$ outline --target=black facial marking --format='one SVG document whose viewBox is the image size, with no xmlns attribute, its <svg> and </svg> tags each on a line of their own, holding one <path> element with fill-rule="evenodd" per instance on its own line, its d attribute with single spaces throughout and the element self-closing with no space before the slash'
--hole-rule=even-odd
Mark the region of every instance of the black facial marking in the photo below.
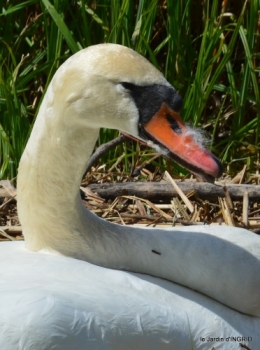
<svg viewBox="0 0 260 350">
<path fill-rule="evenodd" d="M 163 102 L 167 103 L 170 108 L 175 111 L 178 112 L 182 109 L 182 99 L 175 89 L 171 86 L 162 85 L 156 84 L 147 86 L 143 86 L 135 85 L 131 83 L 127 82 L 122 82 L 121 85 L 129 91 L 137 107 L 140 115 L 139 122 L 143 124 L 147 123 L 160 109 Z"/>
<path fill-rule="evenodd" d="M 166 118 L 171 127 L 174 132 L 178 134 L 182 134 L 182 131 L 179 125 L 175 119 L 169 114 L 166 114 Z"/>
<path fill-rule="evenodd" d="M 134 90 L 135 85 L 131 83 L 126 82 L 122 82 L 121 85 L 126 89 L 130 91 Z"/>
</svg>

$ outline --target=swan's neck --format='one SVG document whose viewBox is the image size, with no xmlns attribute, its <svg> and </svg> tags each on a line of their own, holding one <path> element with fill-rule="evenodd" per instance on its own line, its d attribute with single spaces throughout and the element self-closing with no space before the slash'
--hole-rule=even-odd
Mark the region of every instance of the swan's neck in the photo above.
<svg viewBox="0 0 260 350">
<path fill-rule="evenodd" d="M 157 274 L 152 264 L 148 264 L 145 255 L 147 249 L 148 256 L 156 255 L 150 251 L 156 246 L 152 243 L 154 234 L 150 232 L 149 236 L 142 230 L 119 226 L 105 221 L 93 214 L 82 205 L 79 190 L 81 180 L 99 133 L 99 129 L 72 126 L 79 124 L 74 122 L 71 127 L 62 125 L 63 121 L 74 117 L 67 115 L 68 111 L 63 110 L 64 115 L 55 122 L 50 118 L 54 117 L 48 114 L 49 108 L 45 98 L 19 166 L 18 187 L 18 205 L 19 217 L 22 224 L 27 248 L 38 251 L 44 249 L 57 251 L 65 255 L 89 261 L 99 265 L 114 268 Z"/>
<path fill-rule="evenodd" d="M 27 247 L 32 250 L 39 250 L 45 248 L 59 250 L 63 253 L 71 255 L 69 249 L 75 251 L 72 244 L 77 242 L 77 237 L 84 235 L 83 225 L 87 211 L 82 206 L 79 194 L 79 188 L 87 163 L 99 134 L 99 129 L 87 128 L 74 121 L 75 115 L 69 115 L 70 111 L 65 108 L 61 111 L 64 115 L 54 119 L 55 108 L 48 108 L 53 102 L 50 97 L 51 92 L 48 91 L 42 105 L 29 140 L 20 162 L 18 177 L 18 210 Z M 65 122 L 70 125 L 63 125 Z"/>
</svg>

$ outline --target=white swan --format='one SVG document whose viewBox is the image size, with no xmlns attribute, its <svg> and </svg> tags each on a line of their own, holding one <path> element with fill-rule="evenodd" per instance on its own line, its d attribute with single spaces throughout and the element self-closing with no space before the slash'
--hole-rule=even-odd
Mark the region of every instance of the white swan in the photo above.
<svg viewBox="0 0 260 350">
<path fill-rule="evenodd" d="M 227 227 L 189 227 L 167 230 L 134 228 L 112 224 L 98 218 L 82 206 L 79 194 L 79 185 L 91 152 L 98 136 L 100 127 L 115 128 L 147 141 L 172 155 L 193 171 L 207 178 L 218 176 L 221 171 L 218 160 L 196 142 L 179 118 L 177 113 L 181 106 L 180 97 L 159 72 L 141 56 L 127 48 L 110 43 L 87 48 L 74 55 L 59 68 L 48 89 L 19 166 L 18 187 L 18 208 L 25 238 L 25 246 L 20 242 L 1 243 L 0 290 L 0 348 L 8 350 L 17 349 L 76 349 L 213 349 L 239 349 L 239 342 L 253 349 L 260 348 L 260 238 L 242 229 Z"/>
</svg>

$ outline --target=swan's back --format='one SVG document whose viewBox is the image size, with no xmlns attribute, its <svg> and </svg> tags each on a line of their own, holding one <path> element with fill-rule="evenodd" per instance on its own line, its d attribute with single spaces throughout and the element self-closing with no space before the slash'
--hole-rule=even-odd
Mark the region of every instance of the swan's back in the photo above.
<svg viewBox="0 0 260 350">
<path fill-rule="evenodd" d="M 62 256 L 30 252 L 25 249 L 23 242 L 1 243 L 0 250 L 2 263 L 1 270 L 0 350 L 43 350 L 58 349 L 62 350 L 109 349 L 176 349 L 180 350 L 199 349 L 239 349 L 239 340 L 256 350 L 260 343 L 260 319 L 241 314 L 205 296 L 173 283 L 150 276 L 102 268 L 89 263 Z M 208 337 L 215 338 L 239 337 L 235 340 L 207 342 Z M 241 336 L 249 337 L 253 335 L 252 341 L 241 340 Z"/>
</svg>

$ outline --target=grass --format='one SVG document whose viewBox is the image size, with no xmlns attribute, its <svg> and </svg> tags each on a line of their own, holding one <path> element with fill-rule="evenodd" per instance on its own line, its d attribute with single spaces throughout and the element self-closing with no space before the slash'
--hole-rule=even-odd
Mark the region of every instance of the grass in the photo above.
<svg viewBox="0 0 260 350">
<path fill-rule="evenodd" d="M 258 170 L 260 115 L 259 88 L 260 60 L 260 29 L 258 20 L 260 7 L 258 0 L 247 1 L 243 0 L 231 1 L 206 0 L 202 3 L 192 0 L 181 0 L 177 2 L 162 0 L 85 0 L 70 2 L 66 0 L 30 0 L 23 2 L 16 0 L 11 3 L 7 1 L 3 3 L 0 24 L 0 178 L 11 178 L 16 175 L 18 163 L 28 138 L 43 96 L 53 75 L 62 62 L 72 54 L 87 46 L 104 42 L 118 43 L 132 48 L 149 59 L 177 89 L 184 98 L 182 117 L 185 121 L 201 127 L 212 137 L 211 150 L 220 157 L 231 173 L 241 169 L 246 163 L 251 171 Z M 116 147 L 101 160 L 109 166 L 124 152 L 123 167 L 127 172 L 137 155 L 145 158 L 147 153 L 134 143 Z M 106 142 L 116 136 L 118 132 L 111 130 L 102 130 L 99 143 Z M 155 165 L 164 168 L 170 166 L 168 161 L 156 160 Z M 175 173 L 186 173 L 181 167 L 174 165 Z"/>
</svg>

